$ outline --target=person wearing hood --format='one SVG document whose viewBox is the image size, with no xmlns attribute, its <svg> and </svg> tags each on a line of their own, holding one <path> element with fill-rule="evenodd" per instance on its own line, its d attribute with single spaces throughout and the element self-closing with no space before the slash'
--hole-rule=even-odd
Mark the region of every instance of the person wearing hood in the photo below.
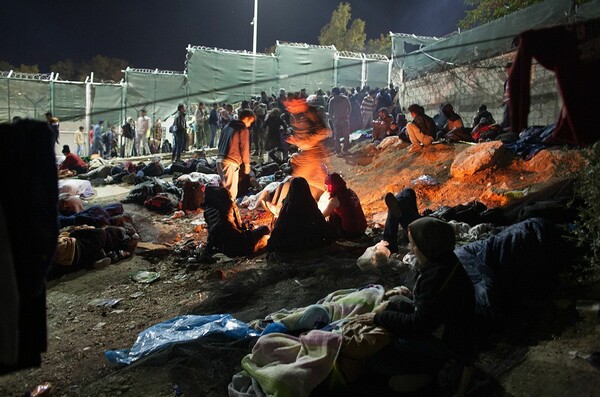
<svg viewBox="0 0 600 397">
<path fill-rule="evenodd" d="M 405 392 L 414 391 L 435 378 L 444 365 L 453 360 L 462 372 L 461 386 L 465 388 L 469 372 L 468 367 L 472 362 L 474 351 L 473 340 L 474 334 L 475 299 L 474 288 L 464 268 L 454 253 L 455 243 L 454 228 L 446 222 L 432 217 L 423 217 L 408 225 L 409 248 L 416 257 L 416 281 L 411 290 L 403 285 L 385 293 L 388 299 L 372 312 L 358 316 L 357 321 L 382 327 L 391 332 L 396 338 L 388 347 L 373 357 L 376 370 L 389 379 L 389 385 L 393 390 Z"/>
<path fill-rule="evenodd" d="M 239 172 L 242 167 L 245 174 L 250 174 L 250 149 L 249 128 L 255 120 L 257 118 L 251 109 L 242 109 L 239 113 L 239 120 L 232 120 L 222 130 L 218 145 L 218 152 L 216 166 L 219 175 L 223 185 L 229 192 L 233 200 L 237 199 L 238 190 Z"/>
<path fill-rule="evenodd" d="M 261 239 L 269 233 L 269 228 L 266 226 L 261 226 L 255 229 L 249 230 L 243 224 L 240 215 L 231 198 L 228 192 L 225 188 L 212 186 L 206 186 L 204 190 L 203 202 L 201 205 L 204 209 L 204 218 L 207 224 L 208 234 L 206 245 L 205 255 L 212 255 L 213 253 L 220 252 L 230 257 L 243 256 L 251 255 L 256 249 Z"/>
<path fill-rule="evenodd" d="M 333 234 L 330 226 L 325 219 L 311 193 L 309 185 L 303 177 L 296 177 L 292 179 L 286 198 L 283 201 L 283 205 L 280 211 L 267 245 L 268 252 L 297 253 L 323 248 L 333 242 Z"/>
<path fill-rule="evenodd" d="M 325 185 L 330 198 L 326 207 L 323 212 L 324 217 L 329 218 L 328 221 L 334 228 L 338 236 L 351 239 L 359 237 L 363 235 L 367 227 L 366 219 L 359 199 L 355 192 L 347 187 L 346 182 L 339 173 L 332 173 L 326 177 Z"/>
</svg>

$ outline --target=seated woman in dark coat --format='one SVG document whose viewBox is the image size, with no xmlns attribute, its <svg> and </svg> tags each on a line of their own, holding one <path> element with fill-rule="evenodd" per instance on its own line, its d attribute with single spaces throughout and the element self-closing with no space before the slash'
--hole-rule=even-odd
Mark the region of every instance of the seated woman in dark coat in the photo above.
<svg viewBox="0 0 600 397">
<path fill-rule="evenodd" d="M 267 246 L 269 251 L 276 251 L 290 253 L 295 253 L 324 247 L 334 240 L 331 228 L 325 219 L 311 193 L 307 181 L 301 177 L 295 177 L 292 181 L 278 218 L 276 222 Z"/>
<path fill-rule="evenodd" d="M 221 187 L 206 186 L 203 205 L 204 211 L 204 217 L 208 227 L 208 236 L 205 254 L 211 255 L 216 252 L 220 252 L 231 257 L 251 255 L 255 250 L 261 238 L 269 233 L 269 228 L 264 225 L 252 230 L 248 230 L 242 223 L 241 218 L 231 199 L 228 191 Z"/>
</svg>

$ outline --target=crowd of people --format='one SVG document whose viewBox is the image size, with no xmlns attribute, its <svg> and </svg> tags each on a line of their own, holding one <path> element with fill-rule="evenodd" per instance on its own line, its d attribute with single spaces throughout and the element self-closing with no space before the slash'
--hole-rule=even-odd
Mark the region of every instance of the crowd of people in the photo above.
<svg viewBox="0 0 600 397">
<path fill-rule="evenodd" d="M 437 142 L 489 140 L 496 122 L 484 104 L 480 108 L 469 129 L 450 103 L 441 106 L 438 117 L 429 117 L 419 103 L 407 106 L 412 120 L 407 120 L 394 97 L 395 89 L 351 89 L 336 86 L 329 92 L 318 91 L 311 95 L 301 92 L 268 96 L 264 92 L 235 108 L 229 104 L 213 104 L 209 110 L 199 102 L 190 120 L 185 105 L 179 104 L 171 131 L 173 135 L 172 164 L 164 168 L 158 156 L 148 164 L 103 164 L 91 171 L 81 157 L 81 139 L 76 136 L 77 153 L 72 153 L 68 145 L 63 146 L 64 161 L 59 165 L 59 172 L 71 172 L 83 179 L 107 178 L 120 181 L 129 174 L 134 185 L 165 174 L 189 175 L 185 187 L 190 189 L 193 209 L 202 208 L 209 233 L 203 253 L 206 257 L 218 252 L 232 257 L 253 255 L 263 249 L 276 257 L 321 252 L 338 239 L 359 241 L 365 237 L 367 222 L 359 198 L 340 173 L 330 171 L 329 155 L 345 156 L 350 148 L 349 133 L 358 130 L 370 133 L 375 143 L 395 134 L 410 143 L 409 152 L 416 151 Z M 389 292 L 384 303 L 371 312 L 357 317 L 355 321 L 384 328 L 397 337 L 394 343 L 376 355 L 377 366 L 389 375 L 419 370 L 429 376 L 440 370 L 450 359 L 458 362 L 467 382 L 473 354 L 471 337 L 474 309 L 473 285 L 454 253 L 455 235 L 452 226 L 440 219 L 419 215 L 414 189 L 407 188 L 395 194 L 389 193 L 384 197 L 388 210 L 383 237 L 391 253 L 398 253 L 398 241 L 404 238 L 415 257 L 420 275 L 414 287 L 401 286 Z M 61 233 L 55 263 L 58 269 L 78 269 L 82 267 L 99 267 L 130 256 L 139 238 L 132 225 L 111 221 L 115 208 L 85 208 L 72 197 L 62 197 L 65 221 L 72 222 Z M 143 109 L 136 123 L 130 116 L 122 129 L 124 154 L 151 154 L 157 152 L 158 142 L 164 141 L 160 119 L 153 124 Z M 238 208 L 246 206 L 251 210 L 261 207 L 274 215 L 271 226 L 254 227 L 243 221 Z M 114 153 L 113 147 L 104 143 L 103 121 L 99 120 L 93 129 L 92 151 L 99 154 Z M 273 168 L 265 161 L 257 165 L 250 156 L 267 154 Z M 217 157 L 209 160 L 202 148 L 217 147 Z M 196 147 L 191 159 L 182 160 L 182 151 Z M 217 177 L 216 183 L 202 183 L 207 174 Z M 89 220 L 100 217 L 101 225 L 88 226 Z M 411 363 L 396 361 L 400 357 L 411 357 Z M 182 197 L 174 202 L 181 208 L 186 199 Z M 390 378 L 390 385 L 407 382 Z M 498 126 L 496 136 L 506 131 Z M 270 170 L 262 175 L 258 167 Z M 122 214 L 122 207 L 117 207 L 117 215 Z"/>
</svg>

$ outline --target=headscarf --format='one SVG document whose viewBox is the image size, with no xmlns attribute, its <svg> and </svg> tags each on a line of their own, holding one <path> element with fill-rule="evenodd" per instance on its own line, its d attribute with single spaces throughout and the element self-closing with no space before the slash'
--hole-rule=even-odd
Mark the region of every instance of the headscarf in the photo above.
<svg viewBox="0 0 600 397">
<path fill-rule="evenodd" d="M 436 218 L 428 217 L 424 217 L 409 223 L 408 228 L 411 236 L 416 246 L 427 259 L 434 260 L 445 256 L 453 252 L 455 245 L 455 237 L 454 230 L 450 224 Z"/>
</svg>

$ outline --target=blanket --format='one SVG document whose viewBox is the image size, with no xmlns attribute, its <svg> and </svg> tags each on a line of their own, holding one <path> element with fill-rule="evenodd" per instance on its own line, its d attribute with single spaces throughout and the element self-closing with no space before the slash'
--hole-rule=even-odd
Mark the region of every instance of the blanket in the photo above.
<svg viewBox="0 0 600 397">
<path fill-rule="evenodd" d="M 242 359 L 242 367 L 252 378 L 256 379 L 264 392 L 275 397 L 296 397 L 309 396 L 311 391 L 325 379 L 332 369 L 342 343 L 342 336 L 335 333 L 314 330 L 299 337 L 276 333 L 265 335 L 259 338 L 253 349 L 252 353 Z"/>
</svg>

